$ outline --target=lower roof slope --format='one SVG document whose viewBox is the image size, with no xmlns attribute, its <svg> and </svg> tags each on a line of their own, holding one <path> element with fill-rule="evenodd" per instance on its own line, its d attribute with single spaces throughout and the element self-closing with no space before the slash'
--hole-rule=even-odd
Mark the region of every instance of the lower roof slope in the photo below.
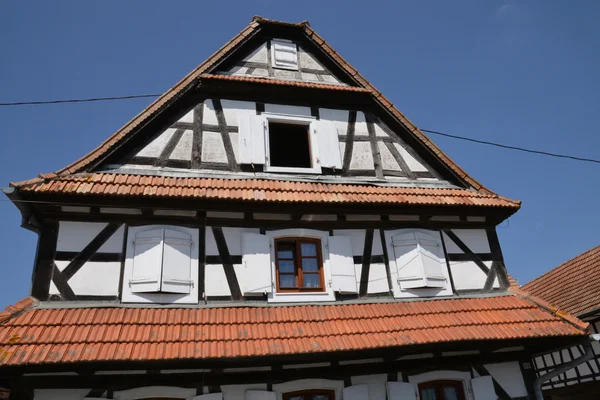
<svg viewBox="0 0 600 400">
<path fill-rule="evenodd" d="M 276 356 L 392 348 L 403 346 L 481 340 L 503 340 L 586 335 L 587 324 L 567 315 L 556 315 L 540 307 L 529 298 L 524 298 L 518 291 L 513 295 L 486 298 L 456 299 L 366 304 L 205 308 L 137 308 L 118 307 L 74 308 L 48 308 L 27 300 L 0 315 L 0 360 L 0 367 L 100 361 L 126 361 L 223 359 L 237 357 Z"/>
<path fill-rule="evenodd" d="M 600 245 L 589 250 L 564 263 L 524 285 L 523 290 L 542 298 L 569 313 L 579 316 L 600 309 Z"/>
</svg>

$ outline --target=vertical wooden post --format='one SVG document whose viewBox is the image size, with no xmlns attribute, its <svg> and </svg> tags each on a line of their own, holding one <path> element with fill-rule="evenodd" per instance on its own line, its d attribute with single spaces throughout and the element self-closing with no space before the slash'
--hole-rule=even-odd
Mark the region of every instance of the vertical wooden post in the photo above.
<svg viewBox="0 0 600 400">
<path fill-rule="evenodd" d="M 58 235 L 58 221 L 45 221 L 42 225 L 41 231 L 39 236 L 35 263 L 32 278 L 31 295 L 36 298 L 43 301 L 48 300 L 50 284 L 52 278 Z"/>
</svg>

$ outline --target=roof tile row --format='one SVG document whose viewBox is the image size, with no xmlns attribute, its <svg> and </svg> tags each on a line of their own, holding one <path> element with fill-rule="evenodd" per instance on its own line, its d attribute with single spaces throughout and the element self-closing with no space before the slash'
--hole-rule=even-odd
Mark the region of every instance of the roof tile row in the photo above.
<svg viewBox="0 0 600 400">
<path fill-rule="evenodd" d="M 25 192 L 68 194 L 98 194 L 120 196 L 150 196 L 240 200 L 245 201 L 325 203 L 353 203 L 425 205 L 470 206 L 499 207 L 516 209 L 520 208 L 520 202 L 496 195 L 486 194 L 464 189 L 445 189 L 390 187 L 343 184 L 315 183 L 254 179 L 190 178 L 104 173 L 93 173 L 84 175 L 57 177 L 43 181 L 10 184 Z"/>
<path fill-rule="evenodd" d="M 516 295 L 492 298 L 460 299 L 369 304 L 216 308 L 72 308 L 44 309 L 31 306 L 13 315 L 0 326 L 0 365 L 40 364 L 111 360 L 196 359 L 308 353 L 366 349 L 471 340 L 516 339 L 556 336 L 579 336 L 585 334 L 586 325 L 575 319 L 569 322 L 538 307 L 533 303 Z"/>
</svg>

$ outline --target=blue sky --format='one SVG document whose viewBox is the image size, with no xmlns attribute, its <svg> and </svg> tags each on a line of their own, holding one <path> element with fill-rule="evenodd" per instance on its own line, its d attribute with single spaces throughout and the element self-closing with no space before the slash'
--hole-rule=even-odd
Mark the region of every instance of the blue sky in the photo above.
<svg viewBox="0 0 600 400">
<path fill-rule="evenodd" d="M 600 98 L 600 24 L 600 2 L 592 0 L 572 2 L 539 0 L 369 1 L 239 1 L 216 2 L 192 1 L 112 1 L 96 2 L 68 1 L 33 1 L 3 2 L 0 6 L 0 102 L 157 93 L 165 91 L 249 23 L 253 15 L 296 22 L 307 19 L 319 33 L 418 126 L 480 139 L 600 159 Z M 497 229 L 509 271 L 521 284 L 599 243 L 600 165 L 536 156 L 432 136 L 435 142 L 474 177 L 500 194 L 523 201 L 522 209 Z M 55 170 L 88 152 L 150 103 L 149 99 L 83 104 L 0 108 L 0 186 Z M 0 203 L 0 240 L 2 288 L 0 302 L 1 308 L 27 295 L 36 247 L 36 235 L 19 227 L 20 215 L 14 206 L 3 199 Z"/>
</svg>

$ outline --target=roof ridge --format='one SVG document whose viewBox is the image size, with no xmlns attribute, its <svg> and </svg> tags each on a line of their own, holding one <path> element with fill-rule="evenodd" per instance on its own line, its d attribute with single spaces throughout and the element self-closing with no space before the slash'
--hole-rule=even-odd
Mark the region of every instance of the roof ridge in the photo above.
<svg viewBox="0 0 600 400">
<path fill-rule="evenodd" d="M 571 258 L 539 276 L 533 279 L 522 286 L 524 288 L 530 288 L 544 278 L 559 272 L 564 268 L 574 263 L 584 257 L 590 254 L 599 249 L 600 249 L 600 245 L 597 245 Z"/>
<path fill-rule="evenodd" d="M 589 329 L 590 324 L 581 320 L 574 316 L 562 310 L 539 297 L 532 295 L 518 287 L 509 287 L 507 291 L 511 292 L 516 296 L 528 301 L 545 311 L 564 320 L 565 321 L 584 332 Z"/>
</svg>

